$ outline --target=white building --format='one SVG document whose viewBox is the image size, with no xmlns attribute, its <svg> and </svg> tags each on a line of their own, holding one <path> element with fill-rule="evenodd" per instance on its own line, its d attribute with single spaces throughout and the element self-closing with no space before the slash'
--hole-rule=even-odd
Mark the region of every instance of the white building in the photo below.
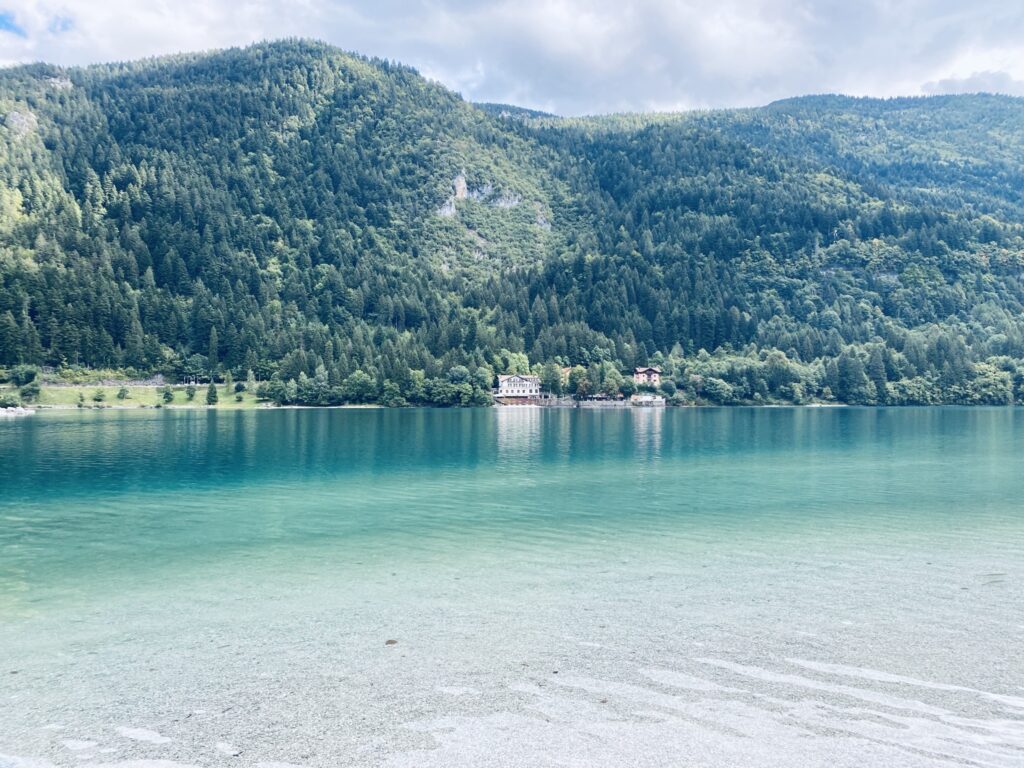
<svg viewBox="0 0 1024 768">
<path fill-rule="evenodd" d="M 632 394 L 630 398 L 631 405 L 639 407 L 661 407 L 666 405 L 666 400 L 663 396 L 645 393 Z"/>
<path fill-rule="evenodd" d="M 498 387 L 496 393 L 497 397 L 525 398 L 530 397 L 540 397 L 540 380 L 538 376 L 522 374 L 498 375 Z"/>
</svg>

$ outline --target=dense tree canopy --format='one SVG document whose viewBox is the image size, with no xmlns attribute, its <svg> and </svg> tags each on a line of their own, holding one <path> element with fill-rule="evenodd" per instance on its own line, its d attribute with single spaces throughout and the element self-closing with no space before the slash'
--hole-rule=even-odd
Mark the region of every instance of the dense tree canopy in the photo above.
<svg viewBox="0 0 1024 768">
<path fill-rule="evenodd" d="M 656 361 L 665 367 L 674 398 L 719 402 L 838 400 L 851 403 L 1014 402 L 1024 397 L 1024 101 L 1007 97 L 963 96 L 888 101 L 813 96 L 751 110 L 565 120 L 495 104 L 477 108 L 404 66 L 357 57 L 318 43 L 290 41 L 216 53 L 74 69 L 37 65 L 0 70 L 0 364 L 119 368 L 183 379 L 257 378 L 278 402 L 359 402 L 471 404 L 485 401 L 492 374 L 534 367 L 554 387 L 556 366 L 580 366 L 590 391 L 618 388 L 619 370 Z"/>
</svg>

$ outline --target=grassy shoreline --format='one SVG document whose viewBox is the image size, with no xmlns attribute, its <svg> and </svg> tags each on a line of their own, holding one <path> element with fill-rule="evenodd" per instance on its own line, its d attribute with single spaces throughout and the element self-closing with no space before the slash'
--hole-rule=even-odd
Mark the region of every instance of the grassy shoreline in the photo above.
<svg viewBox="0 0 1024 768">
<path fill-rule="evenodd" d="M 304 405 L 277 405 L 270 401 L 258 399 L 252 391 L 237 393 L 223 385 L 217 385 L 218 403 L 210 406 L 206 401 L 207 385 L 197 386 L 192 400 L 188 399 L 185 385 L 170 386 L 174 397 L 170 403 L 164 401 L 164 385 L 130 385 L 64 384 L 42 383 L 37 397 L 22 405 L 35 411 L 62 411 L 157 410 L 233 410 L 337 408 L 356 409 L 371 409 L 388 407 L 380 404 Z M 688 404 L 682 407 L 700 407 L 825 408 L 848 407 L 843 403 L 814 403 L 799 404 L 777 403 L 741 404 L 726 406 L 715 406 L 708 404 Z M 17 393 L 17 388 L 7 385 L 0 385 L 0 393 Z M 117 395 L 122 389 L 127 390 L 127 396 L 121 400 Z M 534 406 L 539 407 L 578 407 L 567 405 L 563 406 Z M 521 408 L 530 406 L 516 405 L 507 408 Z M 94 398 L 98 392 L 103 394 L 101 399 Z M 603 410 L 592 406 L 586 410 Z"/>
<path fill-rule="evenodd" d="M 165 387 L 154 385 L 63 385 L 42 383 L 37 397 L 23 405 L 36 410 L 69 410 L 84 409 L 107 410 L 111 409 L 128 410 L 164 408 L 171 409 L 203 409 L 242 410 L 274 406 L 270 403 L 257 399 L 254 393 L 247 392 L 235 393 L 222 385 L 217 387 L 218 402 L 215 406 L 206 403 L 207 386 L 196 387 L 193 399 L 188 399 L 185 385 L 170 386 L 173 396 L 172 402 L 165 402 L 163 394 Z M 17 392 L 17 388 L 3 387 L 0 391 Z M 126 389 L 126 397 L 120 399 L 117 394 Z M 236 395 L 241 395 L 241 400 L 236 399 Z"/>
<path fill-rule="evenodd" d="M 168 410 L 231 410 L 336 408 L 359 409 L 372 409 L 389 407 L 378 403 L 326 405 L 278 405 L 271 401 L 257 398 L 254 392 L 245 391 L 238 393 L 223 384 L 217 386 L 218 403 L 212 405 L 206 404 L 207 385 L 196 386 L 193 399 L 188 399 L 186 385 L 171 385 L 172 399 L 169 403 L 164 400 L 165 385 L 147 384 L 89 384 L 41 383 L 38 395 L 21 403 L 24 408 L 40 411 L 49 411 Z M 674 404 L 668 407 L 699 408 L 709 407 L 796 408 L 848 408 L 849 404 L 833 402 L 808 402 L 804 403 L 740 403 L 725 405 L 702 403 Z M 18 388 L 8 384 L 0 384 L 0 395 L 18 393 Z M 572 405 L 526 406 L 516 405 L 496 407 L 520 408 L 527 407 L 580 407 Z M 601 406 L 589 406 L 586 410 L 602 410 Z M 126 390 L 126 397 L 118 398 L 120 390 Z"/>
</svg>

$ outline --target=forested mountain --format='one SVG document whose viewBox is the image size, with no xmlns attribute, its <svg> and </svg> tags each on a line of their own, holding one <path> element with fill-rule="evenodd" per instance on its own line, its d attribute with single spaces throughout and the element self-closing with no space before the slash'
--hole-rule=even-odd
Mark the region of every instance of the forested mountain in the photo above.
<svg viewBox="0 0 1024 768">
<path fill-rule="evenodd" d="M 1011 402 L 1024 396 L 1024 100 L 984 95 L 888 100 L 808 96 L 755 109 L 666 115 L 563 119 L 501 105 L 474 106 L 404 66 L 355 56 L 319 43 L 288 41 L 235 50 L 74 69 L 35 65 L 0 70 L 0 365 L 117 368 L 177 377 L 255 373 L 280 401 L 484 402 L 492 374 L 536 367 L 557 390 L 559 365 L 582 366 L 572 380 L 582 393 L 620 388 L 620 370 L 651 362 L 663 365 L 680 401 Z"/>
</svg>

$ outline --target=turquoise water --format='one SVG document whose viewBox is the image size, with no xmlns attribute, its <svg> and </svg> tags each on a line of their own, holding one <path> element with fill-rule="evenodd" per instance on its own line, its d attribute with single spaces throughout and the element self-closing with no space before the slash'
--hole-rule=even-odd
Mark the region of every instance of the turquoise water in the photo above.
<svg viewBox="0 0 1024 768">
<path fill-rule="evenodd" d="M 314 410 L 49 413 L 0 425 L 0 766 L 368 765 L 1019 766 L 1024 757 L 1024 411 L 1005 409 L 684 409 L 604 412 L 523 408 L 476 410 Z"/>
</svg>

